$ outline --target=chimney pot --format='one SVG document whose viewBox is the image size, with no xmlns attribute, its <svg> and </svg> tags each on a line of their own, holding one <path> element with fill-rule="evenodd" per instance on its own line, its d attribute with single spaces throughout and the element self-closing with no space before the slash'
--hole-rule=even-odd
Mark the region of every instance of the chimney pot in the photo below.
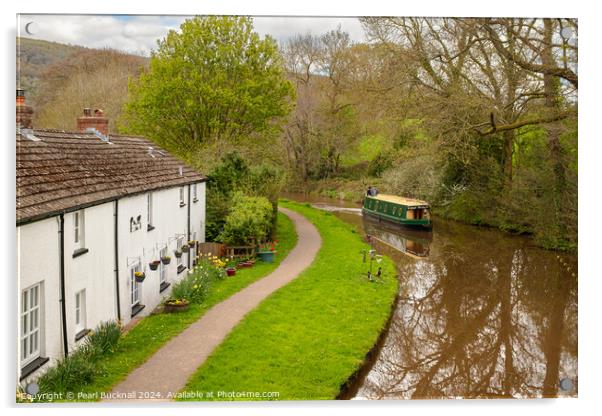
<svg viewBox="0 0 602 416">
<path fill-rule="evenodd" d="M 21 89 L 16 89 L 16 123 L 19 128 L 28 129 L 32 129 L 33 107 L 26 105 L 25 94 L 25 90 Z"/>
<path fill-rule="evenodd" d="M 77 130 L 83 132 L 91 128 L 96 130 L 105 136 L 109 136 L 109 122 L 108 118 L 104 117 L 104 112 L 100 109 L 95 109 L 92 115 L 92 108 L 86 107 L 83 111 L 83 116 L 78 117 L 77 122 Z"/>
</svg>

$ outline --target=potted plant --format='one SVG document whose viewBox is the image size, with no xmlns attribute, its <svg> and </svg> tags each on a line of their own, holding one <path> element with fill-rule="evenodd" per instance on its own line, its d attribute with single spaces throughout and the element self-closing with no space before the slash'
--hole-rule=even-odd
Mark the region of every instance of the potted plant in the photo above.
<svg viewBox="0 0 602 416">
<path fill-rule="evenodd" d="M 182 250 L 176 250 L 178 249 L 174 250 L 174 254 L 176 258 L 181 258 L 182 256 L 182 252 L 183 254 Z"/>
<path fill-rule="evenodd" d="M 189 240 L 188 243 L 188 245 L 192 247 L 196 245 L 197 241 L 196 243 L 196 240 Z"/>
<path fill-rule="evenodd" d="M 170 264 L 171 260 L 171 257 L 169 256 L 162 256 L 161 258 L 161 262 L 165 265 L 166 265 Z"/>
<path fill-rule="evenodd" d="M 185 244 L 181 246 L 181 251 L 185 253 L 188 253 L 190 250 L 190 246 L 187 244 Z"/>
<path fill-rule="evenodd" d="M 236 268 L 232 267 L 228 267 L 227 269 L 226 267 L 226 275 L 230 277 L 235 275 L 236 273 Z"/>
<path fill-rule="evenodd" d="M 259 245 L 257 252 L 259 259 L 264 262 L 272 263 L 277 252 L 276 248 L 277 240 L 272 242 L 268 242 Z"/>
<path fill-rule="evenodd" d="M 134 276 L 136 281 L 140 283 L 142 283 L 145 279 L 146 276 L 144 272 L 139 271 L 135 271 L 137 272 L 134 272 Z"/>
<path fill-rule="evenodd" d="M 170 299 L 172 298 L 168 299 L 164 302 L 164 312 L 169 313 L 177 312 L 181 312 L 187 310 L 189 307 L 190 303 L 188 300 L 184 299 Z"/>
<path fill-rule="evenodd" d="M 157 270 L 161 261 L 162 260 L 154 260 L 149 263 L 149 268 L 153 271 Z"/>
</svg>

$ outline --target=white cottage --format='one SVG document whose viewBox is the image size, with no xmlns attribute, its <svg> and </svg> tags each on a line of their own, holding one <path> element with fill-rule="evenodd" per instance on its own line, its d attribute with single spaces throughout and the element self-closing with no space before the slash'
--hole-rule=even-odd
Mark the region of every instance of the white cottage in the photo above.
<svg viewBox="0 0 602 416">
<path fill-rule="evenodd" d="M 119 320 L 126 325 L 132 318 L 147 315 L 169 294 L 173 283 L 184 277 L 194 261 L 193 250 L 177 259 L 173 252 L 190 240 L 205 241 L 205 177 L 164 150 L 142 137 L 108 134 L 108 121 L 100 110 L 93 113 L 88 108 L 78 120 L 78 131 L 74 132 L 31 128 L 31 108 L 25 105 L 23 93 L 17 91 L 16 198 L 18 309 L 18 380 L 23 384 L 37 377 L 56 360 L 67 355 L 81 344 L 89 331 L 102 321 Z M 150 271 L 149 262 L 171 255 L 171 264 L 160 264 L 156 271 Z M 146 277 L 142 283 L 135 282 L 135 271 L 145 271 Z"/>
</svg>

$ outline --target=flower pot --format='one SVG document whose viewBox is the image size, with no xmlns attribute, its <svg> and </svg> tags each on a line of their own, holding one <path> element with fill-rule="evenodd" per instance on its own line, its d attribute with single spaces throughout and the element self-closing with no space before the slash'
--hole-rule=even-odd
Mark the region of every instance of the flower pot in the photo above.
<svg viewBox="0 0 602 416">
<path fill-rule="evenodd" d="M 236 273 L 236 269 L 234 268 L 229 268 L 227 269 L 226 270 L 227 276 L 234 276 Z"/>
<path fill-rule="evenodd" d="M 161 257 L 161 262 L 165 265 L 166 265 L 170 264 L 171 260 L 171 257 L 165 256 L 167 257 Z"/>
<path fill-rule="evenodd" d="M 144 272 L 139 272 L 141 273 L 135 273 L 135 278 L 136 282 L 141 283 L 144 281 L 146 276 Z"/>
<path fill-rule="evenodd" d="M 245 267 L 251 268 L 253 265 L 253 263 L 249 261 L 245 261 L 244 263 Z"/>
<path fill-rule="evenodd" d="M 258 256 L 261 261 L 269 263 L 273 263 L 276 251 L 269 251 L 265 252 L 258 252 L 257 254 Z"/>
<path fill-rule="evenodd" d="M 149 266 L 150 270 L 154 271 L 158 269 L 158 267 L 161 262 L 160 260 L 156 260 L 151 262 L 150 261 Z"/>
<path fill-rule="evenodd" d="M 185 253 L 188 253 L 190 250 L 190 246 L 188 245 L 182 245 L 181 247 L 181 251 Z"/>
<path fill-rule="evenodd" d="M 188 244 L 191 248 L 192 247 L 196 245 L 196 240 L 190 240 L 189 242 L 188 240 Z"/>
<path fill-rule="evenodd" d="M 164 312 L 169 313 L 181 312 L 186 311 L 189 307 L 190 304 L 189 301 L 182 299 L 183 300 L 178 300 L 170 299 L 164 303 Z"/>
<path fill-rule="evenodd" d="M 176 250 L 175 249 L 174 254 L 176 258 L 181 258 L 182 256 L 182 251 L 180 250 Z"/>
</svg>

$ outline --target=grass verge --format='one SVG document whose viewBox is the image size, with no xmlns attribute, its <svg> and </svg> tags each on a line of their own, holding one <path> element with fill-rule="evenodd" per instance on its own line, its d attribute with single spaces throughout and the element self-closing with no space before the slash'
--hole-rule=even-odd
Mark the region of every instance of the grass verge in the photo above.
<svg viewBox="0 0 602 416">
<path fill-rule="evenodd" d="M 361 250 L 370 248 L 360 238 L 354 228 L 328 213 L 297 203 L 282 201 L 281 206 L 294 210 L 302 214 L 316 226 L 322 238 L 322 245 L 313 263 L 299 277 L 267 298 L 239 324 L 209 358 L 189 380 L 178 400 L 199 400 L 198 392 L 204 392 L 203 400 L 303 400 L 334 399 L 347 379 L 360 367 L 366 354 L 376 341 L 388 318 L 398 287 L 394 265 L 389 259 L 383 258 L 383 282 L 369 282 L 365 275 L 369 266 L 362 262 Z M 261 397 L 262 392 L 277 392 L 279 396 Z M 259 397 L 255 397 L 238 392 L 259 392 Z M 207 397 L 207 392 L 213 392 L 213 397 Z M 219 392 L 234 392 L 225 395 Z"/>
<path fill-rule="evenodd" d="M 278 249 L 278 254 L 273 263 L 266 263 L 258 262 L 251 268 L 238 270 L 236 276 L 227 278 L 213 285 L 207 298 L 200 304 L 191 304 L 187 311 L 178 313 L 150 315 L 141 320 L 142 321 L 120 339 L 115 352 L 100 362 L 101 374 L 95 378 L 92 383 L 81 388 L 82 393 L 91 393 L 108 392 L 115 385 L 122 380 L 133 370 L 142 364 L 164 344 L 202 316 L 209 309 L 214 305 L 224 300 L 253 282 L 267 275 L 275 269 L 295 245 L 297 237 L 292 220 L 278 212 L 277 237 L 279 242 Z M 94 394 L 88 394 L 83 401 L 94 400 Z"/>
</svg>

